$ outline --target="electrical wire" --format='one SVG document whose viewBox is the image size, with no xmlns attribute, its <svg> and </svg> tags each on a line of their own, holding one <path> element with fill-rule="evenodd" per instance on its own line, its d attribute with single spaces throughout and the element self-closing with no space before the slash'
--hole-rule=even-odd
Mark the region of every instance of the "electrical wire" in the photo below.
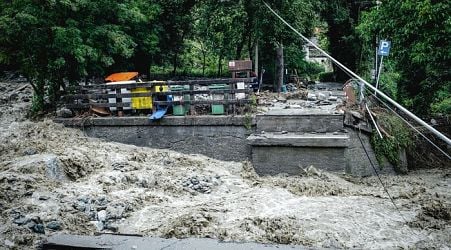
<svg viewBox="0 0 451 250">
<path fill-rule="evenodd" d="M 381 100 L 381 99 L 376 96 L 373 95 L 373 97 L 374 97 L 387 108 L 396 115 L 404 122 L 416 132 L 419 134 L 427 141 L 438 150 L 445 156 L 450 160 L 451 160 L 451 156 L 448 154 L 433 142 L 425 135 L 414 126 L 408 121 L 394 110 L 387 104 Z"/>
<path fill-rule="evenodd" d="M 360 130 L 358 134 L 357 132 L 357 135 L 367 157 L 376 175 L 384 190 L 388 196 L 391 202 L 406 224 L 408 224 L 407 220 L 406 219 L 399 208 L 396 204 L 393 198 L 390 194 L 387 188 L 383 182 L 380 175 L 375 166 L 369 155 L 369 154 L 360 136 Z"/>
<path fill-rule="evenodd" d="M 355 78 L 362 82 L 377 93 L 378 93 L 383 97 L 406 113 L 408 115 L 425 127 L 444 141 L 451 146 L 451 140 L 438 131 L 433 128 L 425 122 L 397 103 L 380 91 L 360 77 L 327 53 L 295 29 L 278 14 L 263 0 L 262 1 L 267 8 L 286 25 L 303 39 L 329 58 L 332 62 L 346 73 L 351 78 Z M 391 202 L 394 206 L 407 225 L 407 221 L 394 201 L 388 190 L 384 184 L 376 168 L 369 155 L 359 134 L 358 133 L 358 137 L 368 159 L 382 186 L 384 190 L 387 194 Z"/>
<path fill-rule="evenodd" d="M 357 79 L 362 82 L 371 89 L 395 106 L 429 130 L 433 133 L 439 138 L 445 142 L 449 145 L 451 145 L 451 139 L 450 139 L 440 132 L 412 113 L 401 105 L 396 102 L 382 92 L 377 89 L 351 70 L 342 64 L 336 59 L 331 56 L 317 45 L 311 41 L 294 28 L 286 21 L 263 0 L 262 1 L 269 11 L 270 11 L 278 18 L 287 26 L 297 34 L 304 40 L 310 44 L 327 57 L 333 62 L 344 70 L 352 76 L 352 77 Z"/>
<path fill-rule="evenodd" d="M 400 118 L 410 127 L 416 132 L 419 134 L 427 141 L 449 159 L 451 160 L 451 156 L 439 147 L 427 137 L 416 128 L 412 124 L 391 108 L 383 101 L 373 93 L 369 93 L 373 96 L 381 103 L 396 115 Z M 335 64 L 334 65 L 341 69 L 348 77 L 352 79 L 354 78 L 346 69 L 346 68 L 339 64 L 334 61 L 331 61 Z M 370 92 L 370 89 L 366 89 L 367 92 Z M 360 79 L 356 79 L 357 81 Z M 377 126 L 376 123 L 375 126 Z"/>
</svg>

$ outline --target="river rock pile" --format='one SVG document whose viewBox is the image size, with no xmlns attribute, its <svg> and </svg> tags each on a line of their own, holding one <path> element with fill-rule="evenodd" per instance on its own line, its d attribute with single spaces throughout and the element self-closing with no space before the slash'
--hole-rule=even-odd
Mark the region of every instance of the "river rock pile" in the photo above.
<svg viewBox="0 0 451 250">
<path fill-rule="evenodd" d="M 115 226 L 115 222 L 125 217 L 125 213 L 127 210 L 127 205 L 111 202 L 105 197 L 101 197 L 96 199 L 87 197 L 81 197 L 72 205 L 75 209 L 86 214 L 90 218 L 90 223 L 94 225 L 98 231 L 109 230 L 115 232 L 119 229 Z"/>
<path fill-rule="evenodd" d="M 189 192 L 192 194 L 201 193 L 208 194 L 212 192 L 212 188 L 221 184 L 220 176 L 210 177 L 212 176 L 196 176 L 198 175 L 187 178 L 182 184 L 184 188 L 184 190 Z"/>
</svg>

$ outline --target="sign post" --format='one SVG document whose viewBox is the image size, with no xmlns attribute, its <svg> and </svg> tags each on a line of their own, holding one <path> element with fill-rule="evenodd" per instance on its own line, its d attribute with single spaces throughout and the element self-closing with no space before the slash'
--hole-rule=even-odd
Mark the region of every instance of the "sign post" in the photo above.
<svg viewBox="0 0 451 250">
<path fill-rule="evenodd" d="M 377 72 L 376 84 L 375 88 L 376 88 L 374 95 L 376 96 L 377 95 L 376 91 L 378 88 L 380 76 L 383 64 L 383 59 L 384 57 L 389 55 L 391 46 L 391 41 L 381 40 L 379 44 L 378 53 L 379 56 L 381 56 L 380 65 L 379 69 Z"/>
</svg>

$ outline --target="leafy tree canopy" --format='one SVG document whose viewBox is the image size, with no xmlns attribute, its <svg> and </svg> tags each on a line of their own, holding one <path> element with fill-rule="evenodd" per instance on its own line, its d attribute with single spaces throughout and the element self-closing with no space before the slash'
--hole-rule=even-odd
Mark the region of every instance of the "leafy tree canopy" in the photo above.
<svg viewBox="0 0 451 250">
<path fill-rule="evenodd" d="M 109 71 L 126 67 L 130 59 L 139 52 L 144 55 L 154 55 L 157 51 L 158 38 L 156 34 L 155 19 L 159 13 L 160 9 L 158 5 L 148 1 L 133 0 L 129 1 L 105 0 L 94 1 L 80 0 L 52 0 L 42 1 L 24 0 L 4 3 L 0 16 L 0 61 L 5 63 L 12 62 L 16 63 L 21 72 L 30 80 L 35 92 L 34 107 L 42 110 L 45 96 L 50 97 L 50 103 L 53 103 L 61 86 L 65 86 L 66 82 L 72 83 L 87 76 L 102 75 Z"/>
<path fill-rule="evenodd" d="M 363 19 L 358 28 L 361 36 L 365 42 L 372 43 L 375 34 L 392 41 L 392 49 L 390 57 L 395 62 L 395 70 L 400 73 L 397 85 L 398 98 L 406 105 L 419 114 L 427 114 L 433 106 L 440 106 L 440 103 L 451 103 L 451 81 L 451 73 L 450 69 L 451 61 L 451 45 L 449 40 L 451 32 L 451 5 L 446 1 L 420 0 L 407 0 L 403 1 L 387 0 L 378 7 L 364 14 Z"/>
</svg>

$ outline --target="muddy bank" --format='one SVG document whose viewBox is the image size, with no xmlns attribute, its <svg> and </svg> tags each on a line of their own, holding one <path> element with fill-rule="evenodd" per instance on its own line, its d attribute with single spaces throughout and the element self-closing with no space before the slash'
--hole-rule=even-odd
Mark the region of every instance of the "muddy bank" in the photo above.
<svg viewBox="0 0 451 250">
<path fill-rule="evenodd" d="M 383 180 L 392 195 L 400 213 L 394 207 L 376 177 L 364 178 L 353 178 L 325 173 L 313 168 L 307 169 L 302 176 L 258 177 L 248 163 L 224 162 L 197 155 L 187 155 L 165 150 L 157 150 L 107 142 L 85 137 L 82 131 L 65 128 L 50 121 L 29 122 L 24 116 L 28 104 L 19 99 L 9 100 L 2 104 L 0 128 L 0 245 L 19 249 L 36 247 L 48 235 L 66 233 L 90 235 L 99 232 L 132 233 L 165 237 L 209 237 L 229 241 L 252 241 L 266 243 L 299 244 L 316 247 L 366 248 L 449 248 L 451 240 L 450 212 L 451 206 L 451 170 L 416 171 L 406 176 L 383 176 Z"/>
</svg>

